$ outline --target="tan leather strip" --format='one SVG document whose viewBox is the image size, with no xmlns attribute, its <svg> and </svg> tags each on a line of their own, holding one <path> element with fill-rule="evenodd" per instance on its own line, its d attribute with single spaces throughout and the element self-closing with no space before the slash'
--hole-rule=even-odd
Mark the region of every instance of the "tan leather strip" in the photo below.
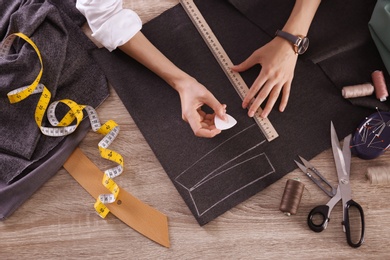
<svg viewBox="0 0 390 260">
<path fill-rule="evenodd" d="M 156 242 L 166 247 L 170 246 L 168 227 L 168 221 L 167 216 L 155 209 L 144 203 L 123 189 L 121 189 L 117 199 L 114 203 L 106 205 L 109 210 L 113 214 L 129 226 L 143 235 Z M 101 194 L 109 192 L 101 183 L 104 174 L 78 147 L 64 164 L 63 166 L 76 181 L 96 199 Z"/>
</svg>

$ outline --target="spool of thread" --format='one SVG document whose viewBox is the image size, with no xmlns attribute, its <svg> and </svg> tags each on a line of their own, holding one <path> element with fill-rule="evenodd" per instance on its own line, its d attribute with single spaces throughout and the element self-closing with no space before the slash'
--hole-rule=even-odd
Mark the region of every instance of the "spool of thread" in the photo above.
<svg viewBox="0 0 390 260">
<path fill-rule="evenodd" d="M 374 87 L 373 85 L 369 83 L 364 83 L 366 84 L 362 84 L 350 86 L 346 86 L 342 88 L 342 96 L 347 99 L 348 98 L 354 98 L 358 97 L 369 96 L 373 94 L 374 92 Z"/>
<path fill-rule="evenodd" d="M 386 100 L 388 96 L 388 92 L 386 84 L 383 73 L 382 71 L 377 70 L 372 73 L 372 79 L 375 90 L 376 96 L 381 102 L 386 101 Z"/>
<path fill-rule="evenodd" d="M 280 206 L 280 210 L 287 215 L 294 215 L 296 214 L 303 194 L 304 188 L 304 184 L 297 180 L 289 179 L 286 183 Z"/>
<path fill-rule="evenodd" d="M 370 184 L 377 185 L 385 185 L 390 184 L 390 166 L 378 166 L 374 167 L 369 167 L 367 170 L 366 176 L 370 183 Z"/>
</svg>

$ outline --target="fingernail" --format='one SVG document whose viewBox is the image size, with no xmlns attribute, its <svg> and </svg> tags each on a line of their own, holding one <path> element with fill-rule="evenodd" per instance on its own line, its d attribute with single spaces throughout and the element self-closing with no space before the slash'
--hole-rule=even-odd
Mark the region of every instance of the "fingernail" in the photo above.
<svg viewBox="0 0 390 260">
<path fill-rule="evenodd" d="M 248 117 L 252 117 L 256 114 L 255 113 L 254 111 L 249 111 L 248 115 L 250 116 Z"/>
</svg>

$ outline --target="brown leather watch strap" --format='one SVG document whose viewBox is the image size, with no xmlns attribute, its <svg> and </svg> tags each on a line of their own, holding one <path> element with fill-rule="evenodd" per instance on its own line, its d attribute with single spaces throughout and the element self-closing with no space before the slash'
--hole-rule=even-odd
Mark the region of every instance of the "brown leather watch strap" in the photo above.
<svg viewBox="0 0 390 260">
<path fill-rule="evenodd" d="M 170 246 L 168 227 L 168 220 L 167 216 L 155 209 L 144 203 L 123 189 L 121 189 L 116 201 L 110 204 L 105 204 L 111 213 L 138 232 L 152 240 L 166 247 Z M 76 181 L 97 200 L 99 195 L 108 191 L 102 184 L 101 181 L 104 173 L 77 147 L 75 150 L 64 164 L 63 166 Z"/>
</svg>

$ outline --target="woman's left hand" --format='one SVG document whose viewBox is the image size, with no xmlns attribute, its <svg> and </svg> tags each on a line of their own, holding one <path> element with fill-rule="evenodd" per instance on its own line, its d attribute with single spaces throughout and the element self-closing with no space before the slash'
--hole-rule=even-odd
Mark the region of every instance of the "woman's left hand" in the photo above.
<svg viewBox="0 0 390 260">
<path fill-rule="evenodd" d="M 251 101 L 254 100 L 249 109 L 248 114 L 251 118 L 254 116 L 256 111 L 265 100 L 268 97 L 267 103 L 260 116 L 265 118 L 269 115 L 281 92 L 282 92 L 282 97 L 279 108 L 279 111 L 283 112 L 287 106 L 292 82 L 294 75 L 295 66 L 297 61 L 297 56 L 295 53 L 291 44 L 284 39 L 276 37 L 265 45 L 254 52 L 245 61 L 238 65 L 232 67 L 232 71 L 241 72 L 246 70 L 259 63 L 262 67 L 259 75 L 251 87 L 243 101 L 242 106 L 243 108 L 247 108 Z"/>
</svg>

